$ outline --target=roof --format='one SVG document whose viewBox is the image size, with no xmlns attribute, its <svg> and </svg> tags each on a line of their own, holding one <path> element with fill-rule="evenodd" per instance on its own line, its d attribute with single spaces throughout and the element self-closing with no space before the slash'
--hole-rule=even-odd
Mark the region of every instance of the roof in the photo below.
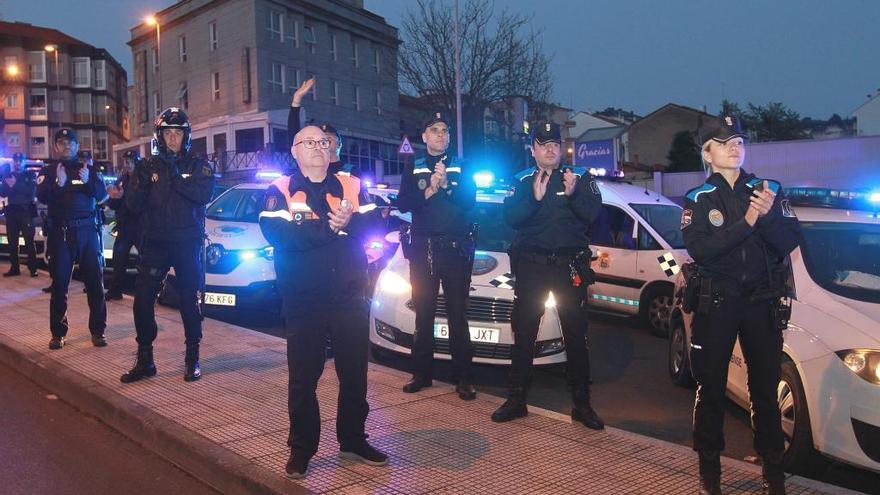
<svg viewBox="0 0 880 495">
<path fill-rule="evenodd" d="M 39 40 L 44 43 L 46 42 L 58 44 L 78 45 L 95 49 L 94 46 L 72 37 L 55 29 L 37 26 L 28 23 L 20 22 L 10 22 L 0 21 L 0 35 L 11 36 Z"/>
<path fill-rule="evenodd" d="M 597 128 L 588 130 L 579 136 L 576 141 L 580 142 L 589 141 L 595 141 L 613 139 L 618 137 L 628 130 L 628 126 L 617 126 L 615 127 L 609 127 Z"/>
<path fill-rule="evenodd" d="M 712 119 L 716 119 L 717 117 L 704 111 L 681 105 L 673 103 L 668 103 L 655 110 L 633 124 L 636 125 L 641 122 L 648 120 L 656 114 L 668 109 L 676 109 L 686 111 L 692 113 L 698 114 L 700 116 L 706 117 Z"/>
<path fill-rule="evenodd" d="M 879 90 L 872 95 L 864 102 L 851 112 L 853 115 L 869 104 L 876 100 L 880 97 L 880 90 Z"/>
</svg>

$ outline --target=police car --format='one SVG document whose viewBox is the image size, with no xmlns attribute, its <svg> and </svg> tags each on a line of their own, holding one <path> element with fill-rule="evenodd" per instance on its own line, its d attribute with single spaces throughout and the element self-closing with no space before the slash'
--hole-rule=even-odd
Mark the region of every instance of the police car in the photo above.
<svg viewBox="0 0 880 495">
<path fill-rule="evenodd" d="M 873 200 L 873 206 L 852 204 L 860 195 L 824 189 L 795 188 L 786 190 L 801 224 L 803 244 L 791 254 L 795 294 L 790 321 L 784 335 L 782 374 L 777 393 L 786 441 L 785 462 L 789 470 L 807 472 L 821 455 L 876 472 L 880 472 L 880 221 L 876 212 L 880 205 L 880 193 L 862 195 L 861 199 Z M 676 291 L 676 305 L 672 313 L 669 353 L 669 373 L 674 383 L 684 386 L 694 385 L 688 357 L 692 317 L 680 309 L 681 295 Z M 729 366 L 727 395 L 742 408 L 749 408 L 746 362 L 737 341 Z"/>
<path fill-rule="evenodd" d="M 602 210 L 592 226 L 593 267 L 598 282 L 588 288 L 588 302 L 592 308 L 634 315 L 651 315 L 659 321 L 657 333 L 665 333 L 672 304 L 674 278 L 686 257 L 680 231 L 681 208 L 657 193 L 618 181 L 603 179 L 598 182 L 603 199 Z M 479 225 L 467 316 L 474 346 L 474 360 L 482 363 L 509 364 L 514 337 L 510 326 L 515 282 L 507 253 L 515 233 L 504 221 L 502 208 L 507 189 L 502 182 L 492 185 L 491 173 L 474 174 L 479 190 L 472 220 Z M 398 248 L 378 280 L 371 305 L 370 339 L 377 354 L 385 352 L 409 353 L 412 347 L 415 319 L 409 275 L 409 263 Z M 548 294 L 536 344 L 534 363 L 540 365 L 565 362 L 565 356 L 560 325 L 552 292 Z M 451 359 L 444 299 L 442 293 L 437 298 L 437 318 L 434 325 L 436 358 Z M 408 221 L 409 213 L 400 216 Z"/>
</svg>

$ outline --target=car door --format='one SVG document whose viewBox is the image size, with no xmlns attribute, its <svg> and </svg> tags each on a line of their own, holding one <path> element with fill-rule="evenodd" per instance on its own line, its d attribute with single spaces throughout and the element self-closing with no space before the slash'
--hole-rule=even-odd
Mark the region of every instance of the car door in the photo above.
<svg viewBox="0 0 880 495">
<path fill-rule="evenodd" d="M 638 292 L 644 282 L 637 275 L 637 262 L 638 256 L 636 234 L 637 221 L 621 207 L 611 204 L 604 204 L 591 227 L 591 246 L 593 253 L 593 260 L 591 266 L 596 275 L 596 283 L 589 287 L 588 293 L 591 306 L 619 312 L 638 312 Z"/>
</svg>

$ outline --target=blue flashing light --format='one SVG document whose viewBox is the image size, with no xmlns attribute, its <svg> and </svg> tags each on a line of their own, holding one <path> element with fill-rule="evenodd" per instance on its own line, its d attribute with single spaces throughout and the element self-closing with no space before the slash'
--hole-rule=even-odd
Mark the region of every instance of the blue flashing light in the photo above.
<svg viewBox="0 0 880 495">
<path fill-rule="evenodd" d="M 242 261 L 250 261 L 256 259 L 257 255 L 257 252 L 253 250 L 243 250 L 239 252 L 239 259 Z"/>
<path fill-rule="evenodd" d="M 260 171 L 256 173 L 256 179 L 269 180 L 274 180 L 282 177 L 282 173 L 278 171 Z"/>
<path fill-rule="evenodd" d="M 485 171 L 475 173 L 473 177 L 477 187 L 482 188 L 487 188 L 492 186 L 494 182 L 494 174 L 491 172 Z"/>
<path fill-rule="evenodd" d="M 371 180 L 367 179 L 368 180 L 364 180 L 364 186 L 368 188 L 373 187 L 373 183 Z"/>
<path fill-rule="evenodd" d="M 877 204 L 880 204 L 880 191 L 878 191 L 870 194 L 869 198 L 870 202 Z"/>
<path fill-rule="evenodd" d="M 377 240 L 374 240 L 369 243 L 368 247 L 371 249 L 381 249 L 385 246 L 384 245 L 381 241 Z"/>
</svg>

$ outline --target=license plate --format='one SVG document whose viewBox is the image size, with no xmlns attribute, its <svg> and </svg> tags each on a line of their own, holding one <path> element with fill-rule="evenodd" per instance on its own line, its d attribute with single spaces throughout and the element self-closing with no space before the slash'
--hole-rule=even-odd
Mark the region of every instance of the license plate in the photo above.
<svg viewBox="0 0 880 495">
<path fill-rule="evenodd" d="M 499 329 L 479 327 L 470 326 L 469 328 L 472 342 L 497 343 L 499 342 L 500 333 Z M 449 328 L 447 323 L 435 323 L 434 328 L 434 338 L 449 339 Z"/>
<path fill-rule="evenodd" d="M 232 294 L 227 294 L 207 292 L 205 294 L 205 304 L 227 306 L 235 306 L 236 295 Z"/>
</svg>

